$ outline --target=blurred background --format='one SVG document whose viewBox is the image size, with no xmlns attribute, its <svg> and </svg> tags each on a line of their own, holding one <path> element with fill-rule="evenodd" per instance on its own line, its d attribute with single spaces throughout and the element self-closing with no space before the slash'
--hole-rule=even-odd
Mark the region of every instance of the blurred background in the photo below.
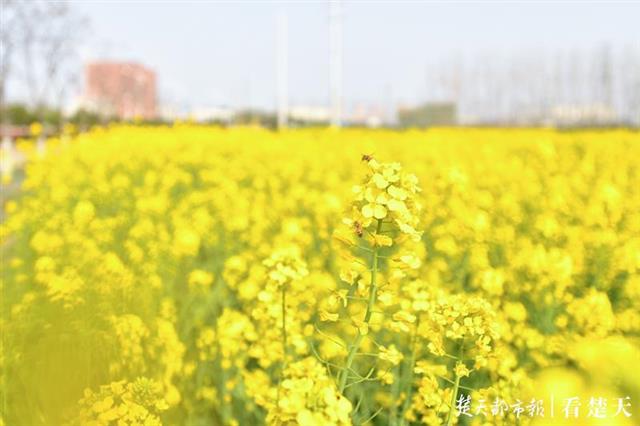
<svg viewBox="0 0 640 426">
<path fill-rule="evenodd" d="M 30 1 L 2 0 L 2 37 L 1 102 L 4 139 L 29 132 L 26 126 L 38 120 L 51 132 L 67 121 L 86 126 L 117 120 L 168 122 L 185 119 L 224 124 L 259 124 L 270 127 L 318 125 L 423 127 L 430 126 L 543 126 L 576 127 L 640 126 L 640 2 L 398 2 L 326 1 L 291 2 L 141 1 Z"/>
<path fill-rule="evenodd" d="M 113 122 L 163 124 L 184 121 L 223 125 L 256 125 L 273 129 L 313 126 L 418 128 L 452 126 L 597 128 L 640 127 L 640 2 L 469 2 L 303 1 L 296 2 L 154 1 L 2 0 L 0 22 L 1 53 L 0 80 L 0 173 L 6 182 L 24 165 L 24 155 L 14 147 L 18 138 L 33 138 L 39 153 L 45 152 L 47 137 L 64 133 L 64 129 L 84 130 Z"/>
</svg>

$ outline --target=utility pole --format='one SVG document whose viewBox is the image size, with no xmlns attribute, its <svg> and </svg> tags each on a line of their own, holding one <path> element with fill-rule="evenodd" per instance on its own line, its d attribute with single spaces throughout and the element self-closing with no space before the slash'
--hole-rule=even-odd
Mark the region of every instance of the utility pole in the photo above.
<svg viewBox="0 0 640 426">
<path fill-rule="evenodd" d="M 286 13 L 282 10 L 277 17 L 277 35 L 276 39 L 277 44 L 276 48 L 277 54 L 276 75 L 277 73 L 277 121 L 278 129 L 285 129 L 288 124 L 288 34 L 288 22 Z"/>
<path fill-rule="evenodd" d="M 330 91 L 331 111 L 330 116 L 332 125 L 338 127 L 342 127 L 342 45 L 341 4 L 339 0 L 330 0 L 329 5 L 329 51 L 330 73 L 329 77 Z"/>
<path fill-rule="evenodd" d="M 607 122 L 618 119 L 619 117 L 607 116 L 610 111 L 614 111 L 613 96 L 612 56 L 611 47 L 607 44 L 602 46 L 599 56 L 599 67 L 600 89 L 599 98 L 606 110 L 605 115 L 606 116 L 601 119 Z"/>
</svg>

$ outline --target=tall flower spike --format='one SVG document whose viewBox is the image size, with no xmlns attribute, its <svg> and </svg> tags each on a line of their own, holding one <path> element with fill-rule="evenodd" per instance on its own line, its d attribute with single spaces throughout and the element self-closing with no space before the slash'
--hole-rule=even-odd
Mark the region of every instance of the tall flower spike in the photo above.
<svg viewBox="0 0 640 426">
<path fill-rule="evenodd" d="M 355 335 L 348 347 L 346 360 L 340 371 L 338 379 L 338 391 L 343 394 L 349 383 L 353 363 L 366 336 L 369 335 L 372 316 L 382 295 L 379 288 L 381 251 L 386 247 L 397 245 L 407 238 L 418 242 L 421 238 L 421 233 L 417 229 L 420 206 L 416 199 L 419 189 L 416 176 L 404 172 L 398 163 L 378 163 L 371 155 L 365 155 L 362 159 L 367 163 L 368 171 L 362 184 L 353 187 L 354 199 L 350 215 L 342 221 L 352 230 L 336 235 L 336 239 L 346 244 L 349 252 L 344 256 L 349 262 L 347 269 L 341 272 L 341 278 L 352 285 L 357 284 L 356 294 L 361 295 L 360 300 L 366 301 L 366 308 L 363 316 L 357 314 L 349 321 L 355 326 Z M 402 355 L 393 347 L 381 349 L 379 356 L 395 365 L 401 361 Z M 351 251 L 362 253 L 361 250 L 367 251 L 366 261 L 354 258 Z M 321 317 L 326 321 L 336 321 L 337 314 L 326 313 Z M 366 247 L 357 241 L 365 237 L 371 247 Z M 366 265 L 364 272 L 359 265 Z M 415 266 L 413 259 L 408 259 Z"/>
<path fill-rule="evenodd" d="M 300 258 L 297 251 L 293 249 L 284 249 L 274 253 L 272 256 L 264 261 L 265 266 L 269 267 L 268 278 L 269 280 L 268 285 L 275 286 L 281 297 L 281 312 L 282 362 L 279 382 L 277 387 L 276 408 L 281 409 L 280 403 L 282 387 L 285 377 L 285 373 L 288 363 L 288 347 L 287 318 L 286 314 L 287 304 L 286 298 L 289 287 L 292 282 L 302 278 L 308 274 L 307 266 Z"/>
</svg>

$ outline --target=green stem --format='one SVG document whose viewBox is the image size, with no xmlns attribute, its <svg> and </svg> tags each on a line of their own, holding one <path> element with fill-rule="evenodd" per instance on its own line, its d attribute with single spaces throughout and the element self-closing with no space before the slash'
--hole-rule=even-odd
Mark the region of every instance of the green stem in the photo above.
<svg viewBox="0 0 640 426">
<path fill-rule="evenodd" d="M 455 378 L 453 390 L 451 398 L 450 407 L 447 418 L 446 426 L 451 426 L 453 419 L 453 413 L 455 406 L 456 397 L 459 389 L 461 377 L 456 373 Z M 459 360 L 463 360 L 464 339 L 461 343 L 459 353 Z M 454 370 L 455 372 L 455 365 Z"/>
<path fill-rule="evenodd" d="M 369 289 L 369 296 L 364 321 L 367 326 L 369 323 L 376 300 L 377 286 L 376 280 L 378 267 L 378 247 L 374 246 L 372 253 L 372 261 L 371 275 Z M 345 366 L 340 375 L 339 388 L 339 392 L 342 394 L 346 388 L 349 372 L 364 336 L 358 327 L 357 335 L 353 343 L 350 345 Z M 378 218 L 376 233 L 379 233 L 382 225 L 382 220 Z"/>
<path fill-rule="evenodd" d="M 286 317 L 286 291 L 284 285 L 281 292 L 282 316 L 282 335 L 283 355 L 283 359 L 281 368 L 280 377 L 278 382 L 277 395 L 277 402 L 276 407 L 280 408 L 279 407 L 281 388 L 282 381 L 284 380 L 284 373 L 286 369 L 287 365 L 287 340 Z"/>
<path fill-rule="evenodd" d="M 389 415 L 389 426 L 397 426 L 397 420 L 398 404 L 391 404 Z M 400 386 L 399 380 L 394 380 L 393 385 L 392 383 L 391 394 L 395 402 L 399 399 L 399 395 L 401 391 Z M 394 368 L 394 377 L 400 375 L 399 371 L 401 370 L 399 365 Z"/>
<path fill-rule="evenodd" d="M 460 377 L 456 374 L 454 384 L 450 405 L 449 412 L 448 411 L 446 426 L 452 426 L 453 414 L 454 409 L 456 396 L 459 388 Z"/>
<path fill-rule="evenodd" d="M 227 382 L 227 376 L 225 368 L 222 365 L 222 361 L 221 346 L 219 340 L 216 339 L 215 345 L 217 345 L 217 349 L 216 349 L 218 361 L 216 367 L 219 368 L 218 374 L 217 374 L 220 379 L 218 383 L 218 390 L 220 397 L 220 401 L 222 401 L 222 405 L 220 414 L 222 418 L 222 423 L 227 424 L 228 420 L 231 416 L 231 409 L 230 404 L 226 402 L 226 396 L 227 390 L 225 385 Z M 218 336 L 219 334 L 219 325 L 217 321 L 215 322 L 214 329 L 215 335 Z"/>
<path fill-rule="evenodd" d="M 286 366 L 287 360 L 287 352 L 288 354 L 287 345 L 287 340 L 286 317 L 286 292 L 283 286 L 281 295 L 282 311 L 282 329 L 283 349 L 284 363 Z"/>
<path fill-rule="evenodd" d="M 421 317 L 417 316 L 416 324 L 412 341 L 412 349 L 411 356 L 409 364 L 409 370 L 407 373 L 408 377 L 406 383 L 407 388 L 405 398 L 402 409 L 400 415 L 400 425 L 402 426 L 406 425 L 405 415 L 409 408 L 411 403 L 412 392 L 413 388 L 414 370 L 416 360 L 417 352 L 418 329 L 419 327 L 420 318 Z"/>
</svg>

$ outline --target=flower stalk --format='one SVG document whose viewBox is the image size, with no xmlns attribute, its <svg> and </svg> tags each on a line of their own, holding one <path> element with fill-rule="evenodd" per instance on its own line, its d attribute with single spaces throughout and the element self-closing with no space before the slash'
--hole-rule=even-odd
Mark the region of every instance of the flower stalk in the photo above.
<svg viewBox="0 0 640 426">
<path fill-rule="evenodd" d="M 288 348 L 287 340 L 286 317 L 286 290 L 285 286 L 282 286 L 281 293 L 281 298 L 282 320 L 281 326 L 282 334 L 282 341 L 283 357 L 277 391 L 277 403 L 276 405 L 279 409 L 280 405 L 280 401 L 281 385 L 284 380 L 284 376 L 287 365 L 287 346 Z"/>
<path fill-rule="evenodd" d="M 412 339 L 411 352 L 411 357 L 408 364 L 408 368 L 406 381 L 406 393 L 402 408 L 400 414 L 400 426 L 405 426 L 407 423 L 405 417 L 406 412 L 408 411 L 411 404 L 412 391 L 413 387 L 414 373 L 415 364 L 417 355 L 417 350 L 418 330 L 420 322 L 420 318 L 418 315 L 416 322 L 414 332 Z"/>
<path fill-rule="evenodd" d="M 371 270 L 368 302 L 363 323 L 368 327 L 376 301 L 377 285 L 377 278 L 379 255 L 379 248 L 376 244 L 372 250 L 371 263 Z M 347 384 L 349 373 L 355 357 L 365 335 L 359 327 L 357 333 L 355 340 L 349 347 L 347 359 L 344 367 L 340 374 L 339 386 L 338 388 L 340 393 L 344 393 Z M 377 220 L 376 234 L 379 234 L 383 223 L 382 219 Z"/>
<path fill-rule="evenodd" d="M 458 370 L 454 368 L 455 373 L 455 377 L 453 387 L 450 404 L 450 408 L 447 417 L 446 426 L 450 426 L 452 425 L 454 414 L 453 416 L 457 394 L 460 388 L 460 384 L 461 376 L 457 371 Z M 458 358 L 459 362 L 462 362 L 464 353 L 464 339 L 460 345 L 459 354 Z"/>
</svg>

